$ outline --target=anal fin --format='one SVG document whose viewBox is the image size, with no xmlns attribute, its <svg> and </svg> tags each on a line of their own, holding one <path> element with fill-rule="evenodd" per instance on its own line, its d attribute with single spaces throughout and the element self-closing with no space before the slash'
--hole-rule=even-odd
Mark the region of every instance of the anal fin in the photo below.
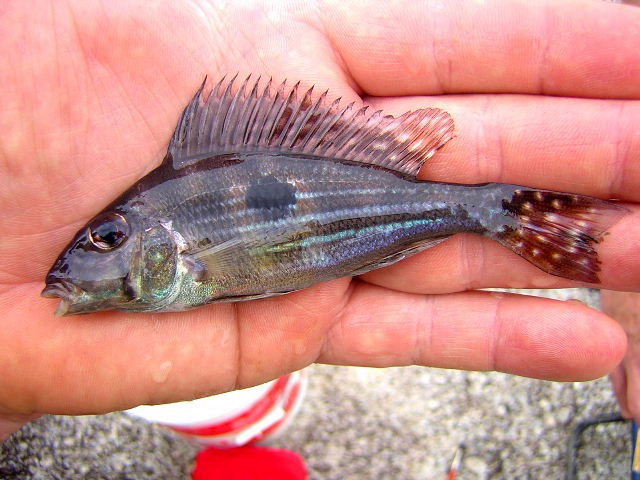
<svg viewBox="0 0 640 480">
<path fill-rule="evenodd" d="M 382 268 L 391 265 L 400 261 L 419 252 L 436 246 L 452 236 L 448 235 L 446 236 L 429 239 L 413 245 L 399 252 L 396 252 L 382 259 L 363 266 L 353 273 L 354 276 L 363 274 L 379 268 Z"/>
</svg>

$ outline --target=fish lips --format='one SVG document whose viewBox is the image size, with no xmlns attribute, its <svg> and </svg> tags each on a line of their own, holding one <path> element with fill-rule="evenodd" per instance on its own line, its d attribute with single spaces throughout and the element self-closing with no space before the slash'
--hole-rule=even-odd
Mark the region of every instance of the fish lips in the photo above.
<svg viewBox="0 0 640 480">
<path fill-rule="evenodd" d="M 114 308 L 113 302 L 109 300 L 97 299 L 88 299 L 85 291 L 75 285 L 59 279 L 49 283 L 48 281 L 40 296 L 47 298 L 60 298 L 60 303 L 55 312 L 55 316 L 67 316 L 87 313 Z"/>
<path fill-rule="evenodd" d="M 66 280 L 55 277 L 46 279 L 46 285 L 41 293 L 41 297 L 53 299 L 58 298 L 61 300 L 59 305 L 55 312 L 55 316 L 68 316 L 78 314 L 82 314 L 115 309 L 125 311 L 135 310 L 135 299 L 126 296 L 113 298 L 95 298 L 90 295 L 84 290 L 76 285 Z"/>
<path fill-rule="evenodd" d="M 58 297 L 61 301 L 55 313 L 56 316 L 63 316 L 86 311 L 86 304 L 83 309 L 83 303 L 79 302 L 83 292 L 76 286 L 70 283 L 60 279 L 54 280 L 47 280 L 46 286 L 41 293 L 41 297 L 54 299 Z"/>
</svg>

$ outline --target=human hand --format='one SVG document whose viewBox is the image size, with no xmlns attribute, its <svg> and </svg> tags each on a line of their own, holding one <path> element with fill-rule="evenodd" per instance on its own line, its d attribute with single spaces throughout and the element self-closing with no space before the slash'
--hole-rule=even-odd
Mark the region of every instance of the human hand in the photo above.
<svg viewBox="0 0 640 480">
<path fill-rule="evenodd" d="M 588 380 L 605 374 L 618 363 L 625 349 L 624 331 L 608 317 L 577 303 L 468 290 L 489 287 L 563 288 L 577 284 L 544 273 L 492 241 L 463 234 L 398 264 L 355 279 L 341 279 L 286 296 L 244 303 L 215 305 L 180 314 L 129 314 L 110 312 L 77 317 L 54 318 L 55 302 L 39 297 L 45 274 L 58 253 L 80 226 L 160 161 L 181 111 L 204 77 L 239 71 L 298 79 L 347 99 L 363 99 L 394 114 L 429 105 L 447 109 L 456 121 L 457 137 L 427 163 L 420 178 L 465 183 L 496 181 L 620 199 L 633 211 L 614 226 L 600 249 L 602 286 L 613 289 L 639 290 L 640 258 L 635 247 L 640 237 L 640 170 L 634 160 L 640 151 L 640 50 L 640 9 L 585 1 L 437 2 L 275 2 L 133 1 L 112 3 L 41 0 L 38 5 L 15 1 L 0 5 L 0 106 L 0 305 L 3 315 L 0 333 L 0 412 L 7 414 L 106 412 L 145 403 L 170 402 L 255 385 L 315 362 L 379 367 L 414 364 L 450 368 L 499 371 L 554 380 Z"/>
<path fill-rule="evenodd" d="M 622 361 L 611 374 L 611 382 L 617 397 L 621 412 L 627 418 L 632 418 L 640 423 L 640 294 L 627 292 L 602 291 L 602 305 L 603 311 L 618 321 L 627 334 L 628 340 L 628 349 Z"/>
</svg>

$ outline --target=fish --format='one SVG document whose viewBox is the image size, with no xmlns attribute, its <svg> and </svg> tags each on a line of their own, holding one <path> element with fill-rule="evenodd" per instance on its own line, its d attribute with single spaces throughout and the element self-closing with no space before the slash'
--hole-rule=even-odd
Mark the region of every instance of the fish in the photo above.
<svg viewBox="0 0 640 480">
<path fill-rule="evenodd" d="M 452 115 L 439 108 L 417 109 L 395 117 L 354 102 L 345 106 L 340 98 L 329 100 L 328 90 L 318 95 L 311 89 L 260 78 L 240 80 L 223 78 L 209 89 L 206 78 L 182 113 L 161 164 L 129 188 L 79 230 L 54 263 L 46 277 L 42 297 L 60 299 L 57 316 L 112 310 L 131 312 L 181 311 L 217 302 L 244 301 L 286 294 L 332 279 L 359 275 L 394 263 L 464 232 L 490 237 L 549 274 L 587 283 L 599 284 L 600 263 L 595 247 L 626 209 L 615 202 L 574 194 L 496 183 L 472 185 L 424 181 L 415 178 L 425 162 L 455 136 Z"/>
</svg>

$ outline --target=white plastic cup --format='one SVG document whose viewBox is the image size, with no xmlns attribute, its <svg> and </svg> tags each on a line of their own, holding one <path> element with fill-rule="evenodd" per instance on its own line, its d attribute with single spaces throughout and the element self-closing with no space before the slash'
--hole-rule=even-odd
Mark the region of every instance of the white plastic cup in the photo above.
<svg viewBox="0 0 640 480">
<path fill-rule="evenodd" d="M 195 443 L 209 447 L 229 448 L 252 444 L 263 443 L 274 438 L 286 429 L 299 409 L 306 391 L 307 377 L 305 372 L 295 372 L 273 381 L 254 387 L 190 401 L 151 406 L 140 406 L 126 411 L 125 413 L 171 428 Z"/>
</svg>

